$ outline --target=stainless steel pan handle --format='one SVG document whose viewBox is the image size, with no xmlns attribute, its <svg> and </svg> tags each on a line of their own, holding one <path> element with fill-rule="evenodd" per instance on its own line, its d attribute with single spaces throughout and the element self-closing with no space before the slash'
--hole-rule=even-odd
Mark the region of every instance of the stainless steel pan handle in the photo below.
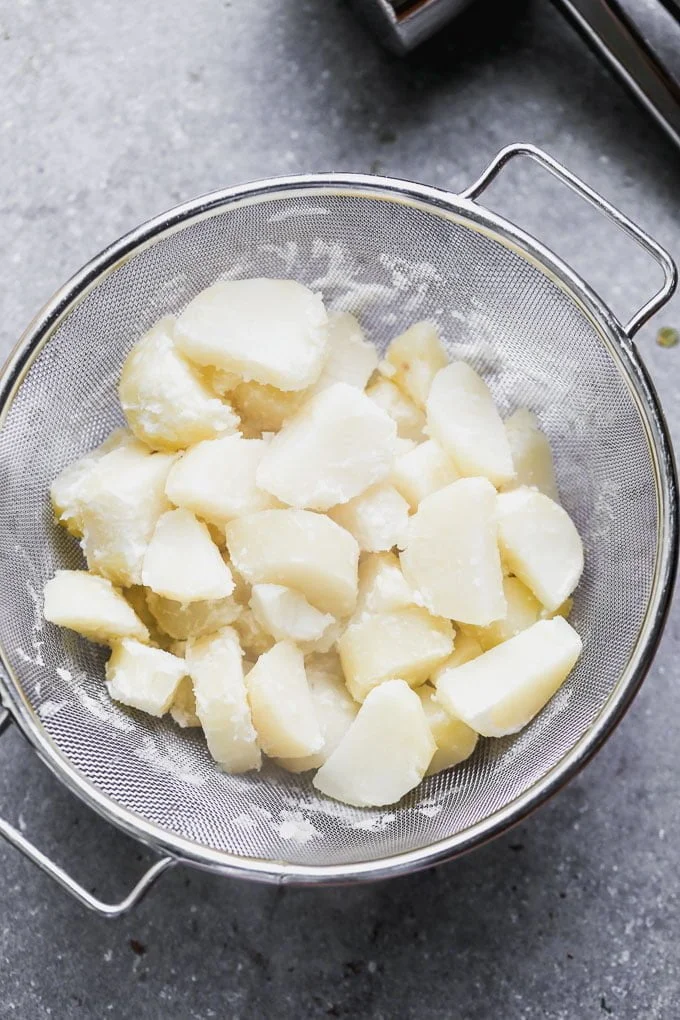
<svg viewBox="0 0 680 1020">
<path fill-rule="evenodd" d="M 461 193 L 459 197 L 473 201 L 478 198 L 511 160 L 521 156 L 531 158 L 621 228 L 648 252 L 660 266 L 664 275 L 664 283 L 651 299 L 640 308 L 624 327 L 626 334 L 632 339 L 642 325 L 665 305 L 676 289 L 678 278 L 678 271 L 674 261 L 668 252 L 648 234 L 624 214 L 547 153 L 529 143 L 515 143 L 501 150 L 476 181 Z"/>
</svg>

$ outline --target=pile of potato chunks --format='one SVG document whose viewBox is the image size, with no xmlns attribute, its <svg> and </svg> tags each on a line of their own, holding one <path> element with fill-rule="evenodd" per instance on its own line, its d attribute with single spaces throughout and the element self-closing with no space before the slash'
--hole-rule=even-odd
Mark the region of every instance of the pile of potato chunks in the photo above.
<svg viewBox="0 0 680 1020">
<path fill-rule="evenodd" d="M 56 518 L 81 544 L 88 570 L 58 571 L 45 587 L 45 619 L 112 647 L 105 678 L 112 699 L 157 717 L 169 712 L 179 727 L 202 726 L 210 753 L 231 774 L 260 768 L 263 752 L 292 773 L 315 769 L 314 785 L 326 795 L 359 807 L 392 804 L 431 774 L 461 762 L 473 752 L 479 735 L 500 737 L 525 727 L 566 678 L 581 652 L 581 640 L 566 618 L 584 564 L 578 531 L 558 501 L 550 448 L 531 411 L 522 408 L 503 422 L 483 379 L 465 362 L 450 363 L 434 323 L 420 321 L 390 343 L 383 362 L 351 314 L 328 314 L 320 296 L 293 280 L 251 279 L 218 282 L 196 296 L 177 318 L 162 318 L 133 348 L 123 365 L 118 393 L 128 426 L 59 474 L 50 490 Z"/>
</svg>

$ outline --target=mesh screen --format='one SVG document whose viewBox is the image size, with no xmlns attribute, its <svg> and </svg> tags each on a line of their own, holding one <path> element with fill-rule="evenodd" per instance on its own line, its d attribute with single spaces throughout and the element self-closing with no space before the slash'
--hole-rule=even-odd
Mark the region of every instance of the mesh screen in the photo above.
<svg viewBox="0 0 680 1020">
<path fill-rule="evenodd" d="M 556 764 L 596 718 L 635 646 L 652 585 L 657 541 L 657 495 L 649 446 L 622 369 L 587 318 L 567 295 L 526 258 L 476 229 L 409 204 L 348 192 L 331 196 L 311 192 L 227 207 L 152 244 L 105 277 L 75 308 L 40 353 L 13 401 L 0 437 L 0 553 L 3 583 L 0 593 L 0 639 L 22 691 L 50 737 L 90 783 L 128 809 L 169 831 L 217 850 L 300 864 L 336 864 L 379 859 L 454 835 L 512 801 Z M 77 544 L 53 524 L 47 496 L 49 482 L 64 465 L 93 447 L 122 421 L 116 397 L 117 375 L 127 350 L 162 313 L 179 311 L 194 294 L 220 276 L 292 276 L 322 291 L 329 306 L 355 311 L 379 348 L 417 318 L 436 318 L 452 355 L 465 358 L 484 373 L 504 414 L 523 404 L 535 410 L 553 445 L 562 500 L 576 521 L 586 547 L 586 571 L 576 596 L 573 623 L 584 639 L 585 651 L 572 677 L 533 723 L 516 738 L 481 742 L 474 757 L 463 766 L 427 780 L 397 807 L 372 811 L 352 809 L 321 798 L 307 780 L 268 766 L 258 775 L 232 777 L 217 771 L 199 734 L 112 705 L 103 684 L 103 651 L 41 621 L 41 588 L 56 568 L 84 565 Z"/>
</svg>

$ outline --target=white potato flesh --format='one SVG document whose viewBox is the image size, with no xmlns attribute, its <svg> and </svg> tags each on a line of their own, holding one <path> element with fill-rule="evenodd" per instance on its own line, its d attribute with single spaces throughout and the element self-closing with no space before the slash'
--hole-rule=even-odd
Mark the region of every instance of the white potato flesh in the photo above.
<svg viewBox="0 0 680 1020">
<path fill-rule="evenodd" d="M 174 721 L 182 728 L 197 728 L 202 725 L 196 711 L 196 701 L 191 677 L 187 676 L 181 680 L 175 694 L 170 709 L 170 714 Z"/>
<path fill-rule="evenodd" d="M 211 523 L 223 524 L 232 519 L 276 506 L 277 502 L 270 494 L 258 489 L 256 482 L 256 473 L 268 444 L 263 439 L 245 439 L 239 435 L 199 443 L 187 451 L 171 468 L 166 484 L 166 495 L 175 506 L 187 509 Z"/>
<path fill-rule="evenodd" d="M 313 779 L 314 786 L 324 794 L 342 802 L 361 807 L 382 806 L 394 803 L 399 800 L 422 780 L 435 752 L 436 748 L 420 699 L 403 680 L 395 679 L 384 683 L 370 692 L 343 738 Z"/>
<path fill-rule="evenodd" d="M 391 477 L 392 483 L 410 505 L 414 511 L 425 497 L 457 480 L 460 476 L 451 458 L 435 440 L 428 440 L 396 458 Z"/>
<path fill-rule="evenodd" d="M 143 559 L 158 519 L 170 506 L 164 491 L 167 475 L 174 460 L 174 455 L 151 452 L 140 443 L 115 449 L 99 460 L 83 481 L 78 503 L 83 532 L 82 546 L 90 570 L 108 578 L 116 584 L 126 587 L 142 583 Z"/>
<path fill-rule="evenodd" d="M 540 429 L 535 415 L 526 408 L 520 408 L 505 421 L 505 428 L 511 450 L 515 473 L 513 485 L 535 487 L 555 501 L 560 501 L 556 481 L 552 453 L 548 439 Z"/>
<path fill-rule="evenodd" d="M 372 486 L 359 495 L 345 503 L 333 508 L 329 512 L 329 516 L 353 535 L 358 542 L 360 550 L 368 552 L 386 551 L 403 542 L 408 524 L 409 505 L 392 484 L 384 482 Z"/>
<path fill-rule="evenodd" d="M 427 683 L 417 690 L 437 749 L 427 770 L 426 775 L 433 775 L 443 770 L 456 765 L 468 758 L 474 751 L 478 738 L 478 733 L 461 720 L 454 717 L 447 712 L 437 698 L 436 691 Z"/>
<path fill-rule="evenodd" d="M 390 612 L 374 614 L 350 625 L 339 640 L 337 645 L 348 688 L 355 700 L 363 701 L 370 690 L 389 679 L 402 678 L 414 687 L 425 682 L 432 672 L 453 651 L 453 629 L 450 621 L 432 616 L 419 606 Z"/>
<path fill-rule="evenodd" d="M 357 588 L 358 546 L 353 536 L 327 517 L 310 511 L 285 509 L 264 511 L 230 522 L 226 527 L 227 546 L 235 568 L 250 584 L 272 583 L 299 590 L 314 607 L 337 617 L 351 615 L 356 602 Z"/>
<path fill-rule="evenodd" d="M 261 655 L 271 649 L 275 642 L 274 638 L 260 623 L 250 607 L 245 607 L 234 623 L 234 627 L 239 636 L 240 642 L 245 655 L 254 661 Z"/>
<path fill-rule="evenodd" d="M 249 673 L 246 680 L 253 721 L 261 747 L 266 754 L 278 758 L 301 758 L 319 751 L 323 745 L 323 737 L 316 713 L 311 691 L 306 676 L 302 652 L 292 642 L 282 641 L 260 657 Z"/>
<path fill-rule="evenodd" d="M 260 437 L 263 433 L 278 432 L 286 420 L 294 414 L 308 397 L 308 390 L 296 391 L 284 391 L 270 385 L 251 381 L 249 382 L 240 382 L 230 395 L 230 399 L 241 417 L 241 431 L 249 437 Z"/>
<path fill-rule="evenodd" d="M 119 398 L 127 421 L 133 433 L 154 449 L 172 451 L 184 448 L 201 440 L 235 432 L 238 426 L 238 418 L 229 404 L 216 397 L 197 370 L 177 350 L 172 332 L 174 323 L 170 317 L 158 322 L 135 346 L 128 355 L 122 369 L 119 386 Z"/>
<path fill-rule="evenodd" d="M 395 435 L 395 424 L 364 393 L 344 383 L 337 383 L 310 398 L 269 443 L 257 471 L 257 485 L 290 506 L 324 510 L 347 501 L 388 476 L 393 462 L 392 442 Z"/>
<path fill-rule="evenodd" d="M 176 334 L 178 346 L 191 360 L 201 365 L 211 365 L 240 375 L 243 379 L 269 384 L 283 390 L 305 389 L 319 377 L 325 356 L 327 316 L 321 297 L 293 280 L 267 279 L 246 279 L 234 281 L 219 281 L 202 292 L 188 304 L 176 322 Z"/>
<path fill-rule="evenodd" d="M 509 576 L 503 578 L 503 590 L 508 608 L 505 617 L 485 627 L 475 627 L 466 625 L 485 651 L 513 637 L 536 622 L 542 616 L 542 606 L 527 587 L 517 577 Z"/>
<path fill-rule="evenodd" d="M 382 410 L 395 422 L 399 438 L 420 442 L 426 438 L 424 432 L 426 422 L 424 413 L 390 380 L 383 378 L 379 378 L 366 389 L 366 395 L 376 406 Z"/>
<path fill-rule="evenodd" d="M 262 627 L 278 641 L 287 640 L 297 643 L 318 641 L 335 621 L 332 615 L 321 612 L 310 604 L 300 592 L 277 584 L 254 584 L 252 590 L 250 605 L 255 617 Z"/>
<path fill-rule="evenodd" d="M 496 492 L 490 482 L 483 478 L 464 478 L 426 497 L 409 522 L 405 548 L 400 557 L 402 569 L 407 582 L 419 593 L 425 606 L 435 614 L 462 622 L 485 626 L 506 615 L 506 606 L 502 582 L 503 578 L 497 540 Z"/>
<path fill-rule="evenodd" d="M 140 584 L 126 588 L 122 592 L 127 602 L 145 626 L 149 634 L 148 643 L 173 651 L 169 635 L 160 626 L 149 608 L 147 600 L 147 589 Z"/>
<path fill-rule="evenodd" d="M 106 665 L 106 685 L 111 699 L 157 717 L 164 715 L 170 708 L 181 680 L 188 674 L 185 661 L 166 651 L 148 646 L 133 639 L 125 638 L 115 645 L 110 658 Z"/>
<path fill-rule="evenodd" d="M 550 620 L 540 620 L 519 634 L 464 665 L 444 671 L 437 682 L 437 697 L 448 712 L 466 723 L 482 735 L 498 737 L 517 732 L 530 722 L 557 690 L 572 670 L 581 652 L 582 644 L 580 637 L 567 621 L 560 616 Z"/>
<path fill-rule="evenodd" d="M 113 450 L 125 446 L 136 446 L 141 453 L 148 452 L 128 429 L 117 429 L 101 445 L 78 460 L 67 465 L 54 480 L 50 487 L 51 500 L 57 522 L 63 526 L 74 536 L 80 538 L 83 533 L 80 506 L 83 484 L 96 463 Z"/>
<path fill-rule="evenodd" d="M 428 679 L 431 684 L 436 687 L 440 676 L 448 669 L 462 665 L 482 655 L 484 650 L 476 638 L 462 630 L 458 630 L 455 635 L 453 653 L 434 669 Z"/>
<path fill-rule="evenodd" d="M 417 407 L 424 409 L 433 379 L 439 370 L 448 365 L 449 359 L 440 337 L 436 324 L 429 321 L 422 321 L 415 324 L 390 342 L 386 352 L 385 359 L 391 381 L 401 389 Z"/>
<path fill-rule="evenodd" d="M 415 605 L 414 591 L 405 580 L 397 557 L 392 551 L 362 556 L 359 566 L 358 596 L 353 623 L 367 615 L 383 612 L 389 612 Z"/>
<path fill-rule="evenodd" d="M 232 593 L 234 585 L 230 570 L 211 538 L 207 527 L 188 510 L 176 509 L 167 512 L 160 517 L 144 557 L 142 580 L 145 586 L 160 595 L 181 603 L 189 603 L 203 600 L 224 598 Z"/>
<path fill-rule="evenodd" d="M 122 593 L 107 580 L 84 571 L 60 570 L 46 583 L 44 591 L 44 618 L 50 622 L 72 630 L 94 641 L 106 644 L 125 637 L 131 637 L 143 642 L 149 641 L 149 631 L 128 603 Z"/>
<path fill-rule="evenodd" d="M 149 590 L 146 594 L 146 600 L 150 613 L 160 629 L 175 640 L 185 640 L 214 632 L 234 622 L 242 611 L 242 607 L 235 601 L 233 594 L 224 598 L 203 600 L 184 603 L 170 599 Z"/>
<path fill-rule="evenodd" d="M 547 496 L 535 489 L 521 488 L 498 496 L 498 534 L 501 553 L 510 570 L 528 587 L 547 610 L 556 610 L 574 590 L 582 574 L 584 563 L 583 545 L 577 530 L 567 512 Z"/>
<path fill-rule="evenodd" d="M 190 641 L 186 651 L 186 662 L 193 684 L 197 715 L 204 732 L 210 754 L 227 773 L 240 773 L 261 767 L 261 755 L 249 705 L 243 672 L 242 653 L 237 633 L 227 626 L 222 631 Z"/>
<path fill-rule="evenodd" d="M 231 402 L 231 394 L 242 381 L 241 376 L 236 373 L 231 372 L 210 366 L 205 366 L 202 371 L 203 378 L 211 390 L 217 395 L 221 397 L 225 397 Z"/>
<path fill-rule="evenodd" d="M 320 767 L 329 757 L 341 741 L 358 712 L 358 705 L 351 697 L 347 690 L 338 657 L 312 655 L 304 664 L 317 719 L 319 723 L 324 743 L 318 752 L 301 758 L 279 758 L 276 763 L 291 773 L 299 773 Z M 325 660 L 329 660 L 334 664 L 330 666 Z"/>
<path fill-rule="evenodd" d="M 427 423 L 429 435 L 449 453 L 462 476 L 484 476 L 497 486 L 510 482 L 514 476 L 514 469 L 509 441 L 502 421 L 486 383 L 470 366 L 463 362 L 456 362 L 440 370 L 434 379 L 427 402 Z"/>
<path fill-rule="evenodd" d="M 363 390 L 378 364 L 378 356 L 375 347 L 365 339 L 361 326 L 355 317 L 348 313 L 330 313 L 328 323 L 328 346 L 326 359 L 320 377 L 312 388 L 315 393 L 338 382 L 342 382 Z"/>
</svg>

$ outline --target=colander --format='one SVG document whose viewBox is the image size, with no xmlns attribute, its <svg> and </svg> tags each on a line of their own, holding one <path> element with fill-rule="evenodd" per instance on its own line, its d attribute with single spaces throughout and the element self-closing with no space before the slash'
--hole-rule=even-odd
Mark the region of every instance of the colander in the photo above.
<svg viewBox="0 0 680 1020">
<path fill-rule="evenodd" d="M 109 917 L 129 909 L 163 870 L 179 862 L 237 877 L 289 884 L 338 883 L 393 876 L 460 855 L 518 822 L 575 774 L 611 732 L 639 687 L 659 640 L 671 593 L 677 558 L 677 486 L 669 438 L 657 399 L 632 340 L 637 330 L 673 294 L 677 273 L 671 258 L 656 242 L 544 152 L 519 143 L 502 150 L 476 183 L 459 196 L 411 182 L 359 175 L 326 174 L 275 179 L 218 192 L 185 204 L 131 232 L 92 261 L 64 287 L 30 325 L 0 377 L 0 557 L 0 643 L 4 723 L 13 718 L 43 760 L 66 786 L 109 821 L 163 855 L 126 898 L 111 905 L 92 896 L 7 822 L 0 822 L 1 834 L 88 906 Z M 553 445 L 561 494 L 585 541 L 587 567 L 576 596 L 573 623 L 584 639 L 584 653 L 572 676 L 530 726 L 512 738 L 481 742 L 475 755 L 460 767 L 434 776 L 389 810 L 360 810 L 322 798 L 307 777 L 294 777 L 269 764 L 258 775 L 229 776 L 216 769 L 199 734 L 111 704 L 104 688 L 102 650 L 41 620 L 41 591 L 55 568 L 83 566 L 78 545 L 53 523 L 47 496 L 49 482 L 64 465 L 88 451 L 122 421 L 115 388 L 125 353 L 162 313 L 176 312 L 217 277 L 292 276 L 322 292 L 330 307 L 354 310 L 379 348 L 415 319 L 436 318 L 452 356 L 466 358 L 485 374 L 503 414 L 523 404 L 535 410 Z M 584 281 L 535 239 L 475 202 L 510 158 L 531 157 L 606 215 L 643 246 L 663 268 L 664 286 L 624 327 Z"/>
</svg>

